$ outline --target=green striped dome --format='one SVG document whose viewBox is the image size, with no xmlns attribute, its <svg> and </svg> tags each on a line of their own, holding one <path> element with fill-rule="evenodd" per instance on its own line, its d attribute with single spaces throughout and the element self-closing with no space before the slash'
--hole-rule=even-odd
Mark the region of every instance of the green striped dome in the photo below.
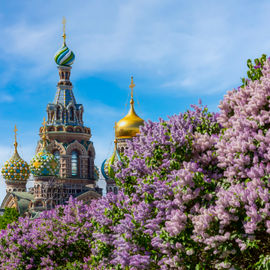
<svg viewBox="0 0 270 270">
<path fill-rule="evenodd" d="M 61 66 L 71 66 L 73 63 L 75 59 L 75 56 L 73 52 L 67 47 L 65 43 L 64 43 L 62 47 L 56 53 L 54 57 L 55 63 Z"/>
</svg>

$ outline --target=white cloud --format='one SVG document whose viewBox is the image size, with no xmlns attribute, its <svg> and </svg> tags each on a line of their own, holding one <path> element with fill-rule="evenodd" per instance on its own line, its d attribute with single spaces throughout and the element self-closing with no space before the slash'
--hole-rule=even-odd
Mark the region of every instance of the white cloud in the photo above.
<svg viewBox="0 0 270 270">
<path fill-rule="evenodd" d="M 9 94 L 3 93 L 1 93 L 0 96 L 0 103 L 9 103 L 14 101 L 14 97 Z"/>
<path fill-rule="evenodd" d="M 93 116 L 97 118 L 101 118 L 102 119 L 110 117 L 112 118 L 119 117 L 120 113 L 120 111 L 119 111 L 113 107 L 100 102 L 101 101 L 95 100 L 97 101 L 92 100 L 90 101 L 88 101 L 84 102 L 84 108 L 85 112 L 84 113 L 85 117 L 89 116 Z"/>
<path fill-rule="evenodd" d="M 269 38 L 264 34 L 268 31 L 266 20 L 269 9 L 267 2 L 262 2 L 251 7 L 261 12 L 254 12 L 253 26 L 246 25 L 250 22 L 249 17 L 238 16 L 239 10 L 243 12 L 249 11 L 248 7 L 232 1 L 224 3 L 218 3 L 214 1 L 192 1 L 188 3 L 181 1 L 146 1 L 138 0 L 136 1 L 118 1 L 109 4 L 105 1 L 91 2 L 80 1 L 76 5 L 71 1 L 64 1 L 67 8 L 67 44 L 75 51 L 76 57 L 74 73 L 76 76 L 87 75 L 100 72 L 109 72 L 134 73 L 141 77 L 147 78 L 146 82 L 154 84 L 157 93 L 165 87 L 170 94 L 182 87 L 192 94 L 199 86 L 208 85 L 209 81 L 223 80 L 225 70 L 231 76 L 239 73 L 239 68 L 246 64 L 241 62 L 241 57 L 245 58 L 254 48 L 270 50 Z M 0 46 L 7 58 L 18 63 L 25 64 L 24 73 L 27 77 L 38 78 L 45 77 L 53 67 L 52 57 L 57 47 L 61 45 L 61 20 L 57 11 L 62 9 L 63 1 L 53 2 L 48 0 L 48 5 L 40 7 L 38 2 L 31 2 L 32 7 L 37 11 L 33 16 L 30 12 L 30 4 L 23 10 L 27 15 L 2 27 L 1 34 L 5 41 Z M 45 10 L 51 16 L 42 16 Z M 39 20 L 35 18 L 41 13 Z M 207 90 L 202 89 L 203 94 Z"/>
</svg>

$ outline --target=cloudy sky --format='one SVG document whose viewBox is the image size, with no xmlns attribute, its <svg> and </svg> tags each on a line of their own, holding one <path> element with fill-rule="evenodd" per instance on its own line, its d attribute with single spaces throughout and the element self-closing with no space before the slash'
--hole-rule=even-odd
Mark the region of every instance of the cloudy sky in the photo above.
<svg viewBox="0 0 270 270">
<path fill-rule="evenodd" d="M 38 138 L 38 131 L 43 118 L 46 114 L 46 104 L 53 101 L 58 79 L 57 67 L 53 59 L 54 54 L 62 43 L 62 16 L 66 17 L 67 46 L 76 54 L 71 77 L 77 102 L 83 104 L 85 109 L 84 117 L 85 125 L 91 128 L 93 141 L 96 149 L 96 165 L 100 166 L 101 162 L 110 155 L 113 149 L 114 123 L 123 117 L 128 110 L 130 76 L 134 75 L 135 89 L 136 111 L 143 119 L 155 121 L 186 110 L 192 104 L 197 104 L 199 99 L 213 111 L 218 111 L 218 104 L 227 91 L 239 86 L 247 70 L 246 59 L 260 57 L 262 53 L 270 54 L 270 36 L 269 23 L 270 1 L 228 0 L 224 1 L 198 0 L 185 1 L 179 0 L 116 0 L 110 1 L 96 0 L 90 1 L 74 0 L 27 0 L 23 1 L 17 0 L 8 1 L 0 0 L 0 123 L 1 127 L 0 138 L 0 166 L 11 156 L 13 149 L 13 135 L 14 123 L 18 128 L 19 151 L 22 157 L 28 162 L 34 154 Z M 5 195 L 5 185 L 1 178 L 0 191 L 0 202 Z"/>
</svg>

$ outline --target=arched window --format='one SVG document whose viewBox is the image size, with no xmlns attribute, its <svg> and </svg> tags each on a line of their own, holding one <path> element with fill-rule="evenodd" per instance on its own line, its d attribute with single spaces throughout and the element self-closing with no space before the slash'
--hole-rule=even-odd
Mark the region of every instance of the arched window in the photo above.
<svg viewBox="0 0 270 270">
<path fill-rule="evenodd" d="M 91 151 L 89 151 L 88 156 L 89 154 L 89 159 L 88 161 L 89 163 L 88 166 L 89 164 L 88 168 L 89 178 L 92 179 L 94 178 L 94 159 L 93 155 Z"/>
<path fill-rule="evenodd" d="M 60 160 L 60 152 L 57 150 L 53 152 L 53 156 L 54 155 L 56 159 Z"/>
<path fill-rule="evenodd" d="M 72 106 L 70 109 L 70 121 L 74 121 L 74 110 Z"/>
<path fill-rule="evenodd" d="M 72 154 L 71 161 L 71 166 L 72 176 L 78 176 L 78 152 L 76 151 L 72 151 L 71 156 Z"/>
<path fill-rule="evenodd" d="M 60 110 L 61 109 L 57 108 L 56 115 L 57 120 L 60 120 Z"/>
<path fill-rule="evenodd" d="M 118 187 L 114 187 L 114 194 L 117 194 L 118 193 L 117 188 Z"/>
</svg>

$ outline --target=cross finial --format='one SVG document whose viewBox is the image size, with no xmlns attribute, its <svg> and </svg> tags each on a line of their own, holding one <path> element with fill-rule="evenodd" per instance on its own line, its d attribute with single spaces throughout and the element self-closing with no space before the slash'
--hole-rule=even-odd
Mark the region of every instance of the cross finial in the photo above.
<svg viewBox="0 0 270 270">
<path fill-rule="evenodd" d="M 135 86 L 134 82 L 133 81 L 133 76 L 131 76 L 131 83 L 129 87 L 131 90 L 131 97 L 133 100 L 133 89 Z"/>
<path fill-rule="evenodd" d="M 17 144 L 18 146 L 17 139 L 17 134 L 18 128 L 17 130 L 16 124 L 14 129 L 15 137 L 15 143 L 14 141 L 15 153 L 17 150 Z"/>
<path fill-rule="evenodd" d="M 63 27 L 63 33 L 62 38 L 63 36 L 64 43 L 65 45 L 66 39 L 66 20 L 64 16 L 62 21 Z"/>
<path fill-rule="evenodd" d="M 45 131 L 46 120 L 44 116 L 42 124 L 43 126 L 43 134 Z"/>
<path fill-rule="evenodd" d="M 43 137 L 42 135 L 43 147 L 47 146 L 46 145 L 46 120 L 44 116 L 43 120 L 43 124 L 42 122 L 43 126 L 43 131 L 42 129 Z"/>
<path fill-rule="evenodd" d="M 16 124 L 14 129 L 15 137 L 15 142 L 17 142 L 17 134 L 18 128 L 17 130 Z"/>
</svg>

